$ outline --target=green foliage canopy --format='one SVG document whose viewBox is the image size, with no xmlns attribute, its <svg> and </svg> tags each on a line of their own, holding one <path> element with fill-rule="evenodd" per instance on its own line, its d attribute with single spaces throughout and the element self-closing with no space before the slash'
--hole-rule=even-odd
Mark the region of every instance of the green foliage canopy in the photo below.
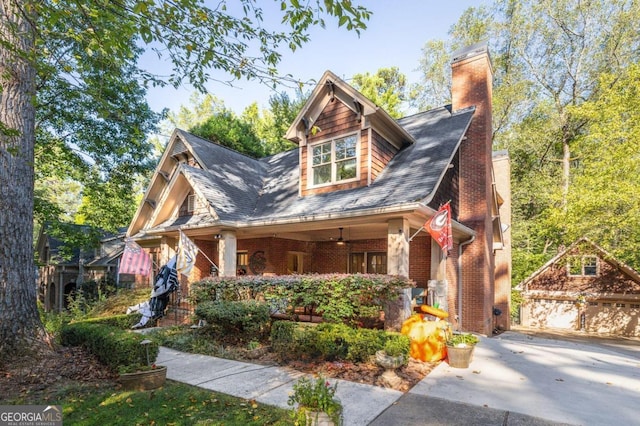
<svg viewBox="0 0 640 426">
<path fill-rule="evenodd" d="M 388 68 L 381 68 L 374 74 L 367 73 L 354 75 L 352 83 L 354 87 L 370 100 L 378 106 L 382 108 L 394 118 L 399 118 L 403 115 L 401 109 L 402 102 L 406 100 L 406 79 L 405 75 L 401 73 L 397 67 L 392 67 Z"/>
</svg>

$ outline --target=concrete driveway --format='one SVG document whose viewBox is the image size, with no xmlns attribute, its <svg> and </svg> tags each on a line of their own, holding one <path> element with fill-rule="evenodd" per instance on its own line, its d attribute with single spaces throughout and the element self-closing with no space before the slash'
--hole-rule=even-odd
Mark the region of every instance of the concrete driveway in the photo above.
<svg viewBox="0 0 640 426">
<path fill-rule="evenodd" d="M 483 338 L 476 348 L 473 361 L 468 369 L 451 368 L 445 361 L 409 392 L 427 402 L 430 397 L 454 402 L 523 414 L 560 423 L 590 425 L 621 425 L 640 424 L 640 342 L 633 340 L 615 339 L 596 339 L 578 336 L 546 335 L 542 337 L 532 332 L 520 332 L 510 331 L 491 338 Z"/>
</svg>

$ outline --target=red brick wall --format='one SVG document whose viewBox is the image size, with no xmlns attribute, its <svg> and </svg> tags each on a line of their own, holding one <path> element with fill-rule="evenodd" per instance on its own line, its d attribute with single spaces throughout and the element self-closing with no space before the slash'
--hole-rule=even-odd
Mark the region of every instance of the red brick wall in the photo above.
<svg viewBox="0 0 640 426">
<path fill-rule="evenodd" d="M 287 252 L 300 252 L 305 253 L 304 271 L 308 273 L 346 273 L 348 269 L 349 253 L 364 252 L 387 252 L 387 239 L 358 240 L 342 246 L 333 241 L 321 242 L 308 242 L 276 238 L 253 239 L 237 240 L 237 251 L 247 251 L 249 256 L 258 251 L 263 251 L 266 262 L 266 268 L 264 273 L 274 273 L 278 275 L 283 275 L 287 273 Z M 425 236 L 418 236 L 411 242 L 410 251 L 410 278 L 417 282 L 417 286 L 426 288 L 430 270 L 430 239 Z M 210 262 L 202 255 L 198 255 L 195 266 L 190 277 L 190 281 L 195 281 L 207 277 L 210 269 Z M 217 243 L 212 241 L 194 240 L 202 252 L 218 265 L 218 258 Z M 248 269 L 247 274 L 252 275 L 252 271 Z"/>
<path fill-rule="evenodd" d="M 448 293 L 447 293 L 449 313 L 449 321 L 455 329 L 459 329 L 460 325 L 458 319 L 459 306 L 458 301 L 458 286 L 458 250 L 459 246 L 454 242 L 453 248 L 450 252 L 446 262 L 446 275 L 448 283 Z"/>
<path fill-rule="evenodd" d="M 504 330 L 510 329 L 511 294 L 512 287 L 511 276 L 512 272 L 511 253 L 511 196 L 510 173 L 510 165 L 508 155 L 505 154 L 498 157 L 494 156 L 493 163 L 495 181 L 497 191 L 503 199 L 503 203 L 500 207 L 500 219 L 503 226 L 508 225 L 507 229 L 503 231 L 503 248 L 496 251 L 495 264 L 495 297 L 494 306 L 502 312 L 499 316 L 495 317 L 495 326 Z"/>
<path fill-rule="evenodd" d="M 491 67 L 488 53 L 483 52 L 452 63 L 452 103 L 454 111 L 471 106 L 476 108 L 472 122 L 460 149 L 459 209 L 458 216 L 460 222 L 476 231 L 476 240 L 464 248 L 462 263 L 463 270 L 462 325 L 463 329 L 491 335 L 493 324 L 494 282 L 494 267 L 491 214 L 492 187 L 491 168 L 492 141 L 491 110 L 492 84 Z"/>
<path fill-rule="evenodd" d="M 409 254 L 410 252 L 409 277 L 416 282 L 416 287 L 427 288 L 429 277 L 430 279 L 431 259 L 431 240 L 429 236 L 428 238 L 425 232 L 415 237 L 410 243 Z"/>
</svg>

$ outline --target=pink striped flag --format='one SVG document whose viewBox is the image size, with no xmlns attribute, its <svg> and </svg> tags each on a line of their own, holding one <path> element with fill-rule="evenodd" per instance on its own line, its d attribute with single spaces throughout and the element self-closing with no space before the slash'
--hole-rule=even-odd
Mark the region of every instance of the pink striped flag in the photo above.
<svg viewBox="0 0 640 426">
<path fill-rule="evenodd" d="M 144 250 L 134 241 L 130 238 L 125 238 L 125 248 L 120 263 L 119 270 L 119 274 L 149 275 L 151 267 L 151 259 L 149 254 Z"/>
</svg>

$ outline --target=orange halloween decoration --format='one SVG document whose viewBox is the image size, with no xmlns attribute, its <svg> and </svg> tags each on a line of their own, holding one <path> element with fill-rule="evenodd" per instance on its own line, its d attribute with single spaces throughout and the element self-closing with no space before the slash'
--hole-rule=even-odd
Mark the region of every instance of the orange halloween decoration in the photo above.
<svg viewBox="0 0 640 426">
<path fill-rule="evenodd" d="M 410 337 L 410 355 L 414 358 L 426 362 L 435 362 L 446 358 L 446 334 L 450 326 L 447 322 L 441 321 L 425 321 L 420 314 L 415 314 L 408 318 L 402 325 L 401 333 Z"/>
<path fill-rule="evenodd" d="M 448 318 L 449 314 L 445 311 L 438 308 L 428 305 L 421 305 L 420 310 L 424 313 L 435 316 L 440 319 L 444 319 Z"/>
</svg>

